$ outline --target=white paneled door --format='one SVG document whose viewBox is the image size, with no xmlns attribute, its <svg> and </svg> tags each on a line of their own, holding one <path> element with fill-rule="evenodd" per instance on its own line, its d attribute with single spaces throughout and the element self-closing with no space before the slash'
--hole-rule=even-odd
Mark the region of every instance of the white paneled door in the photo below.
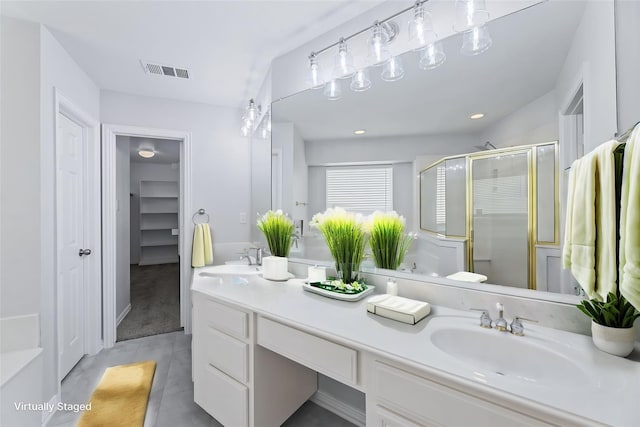
<svg viewBox="0 0 640 427">
<path fill-rule="evenodd" d="M 57 149 L 57 238 L 58 310 L 60 314 L 58 318 L 60 378 L 64 378 L 85 353 L 84 328 L 85 259 L 90 255 L 90 248 L 84 248 L 84 213 L 85 209 L 83 180 L 84 176 L 85 139 L 83 135 L 85 129 L 59 112 L 58 116 Z"/>
</svg>

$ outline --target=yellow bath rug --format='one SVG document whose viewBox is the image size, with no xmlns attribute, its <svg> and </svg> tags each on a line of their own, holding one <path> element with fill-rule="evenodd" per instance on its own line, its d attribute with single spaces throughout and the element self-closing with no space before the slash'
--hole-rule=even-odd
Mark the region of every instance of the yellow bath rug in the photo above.
<svg viewBox="0 0 640 427">
<path fill-rule="evenodd" d="M 156 367 L 156 361 L 145 361 L 112 367 L 106 370 L 100 382 L 92 394 L 87 408 L 82 415 L 77 425 L 79 427 L 134 427 L 143 426 L 149 395 Z"/>
</svg>

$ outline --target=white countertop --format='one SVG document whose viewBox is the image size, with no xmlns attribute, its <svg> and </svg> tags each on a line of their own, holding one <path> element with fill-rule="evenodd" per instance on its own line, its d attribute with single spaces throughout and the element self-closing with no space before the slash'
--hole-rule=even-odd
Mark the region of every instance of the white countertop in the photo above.
<svg viewBox="0 0 640 427">
<path fill-rule="evenodd" d="M 541 345 L 552 349 L 588 373 L 579 383 L 559 381 L 550 386 L 543 383 L 475 369 L 468 364 L 442 351 L 431 342 L 430 335 L 447 322 L 447 317 L 454 316 L 460 321 L 475 325 L 479 323 L 479 313 L 461 311 L 433 305 L 431 314 L 416 325 L 410 325 L 377 316 L 366 311 L 366 298 L 357 302 L 338 301 L 303 291 L 301 279 L 293 279 L 286 282 L 271 282 L 256 276 L 236 277 L 232 276 L 204 277 L 198 274 L 207 271 L 207 267 L 195 270 L 192 286 L 192 290 L 241 307 L 297 328 L 360 350 L 367 351 L 421 370 L 472 390 L 485 393 L 488 387 L 495 396 L 517 405 L 525 403 L 552 413 L 558 410 L 573 414 L 577 423 L 582 425 L 582 417 L 617 427 L 640 426 L 640 363 L 606 354 L 594 348 L 590 337 L 538 326 L 525 324 L 525 337 L 507 336 L 514 340 L 536 340 Z M 535 364 L 528 354 L 513 353 L 509 357 L 522 358 L 525 363 Z M 484 333 L 504 334 L 494 330 L 486 331 L 477 326 Z"/>
</svg>

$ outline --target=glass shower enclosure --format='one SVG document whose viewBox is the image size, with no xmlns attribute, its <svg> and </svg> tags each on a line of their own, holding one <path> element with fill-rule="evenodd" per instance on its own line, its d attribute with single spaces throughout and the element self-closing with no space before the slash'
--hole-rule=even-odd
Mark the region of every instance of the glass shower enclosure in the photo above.
<svg viewBox="0 0 640 427">
<path fill-rule="evenodd" d="M 558 157 L 557 142 L 486 151 L 442 159 L 420 172 L 420 224 L 423 231 L 436 234 L 444 238 L 464 238 L 466 242 L 466 270 L 486 275 L 489 282 L 523 288 L 536 289 L 536 252 L 540 246 L 558 246 Z"/>
</svg>

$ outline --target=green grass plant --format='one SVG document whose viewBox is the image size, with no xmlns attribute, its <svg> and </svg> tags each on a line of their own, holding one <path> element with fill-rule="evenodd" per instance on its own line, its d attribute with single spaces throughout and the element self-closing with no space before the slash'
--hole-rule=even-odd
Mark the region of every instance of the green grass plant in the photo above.
<svg viewBox="0 0 640 427">
<path fill-rule="evenodd" d="M 257 228 L 263 233 L 267 241 L 271 255 L 282 257 L 288 257 L 292 243 L 292 238 L 295 229 L 293 221 L 285 214 L 280 210 L 275 211 L 270 210 L 257 220 Z"/>
</svg>

